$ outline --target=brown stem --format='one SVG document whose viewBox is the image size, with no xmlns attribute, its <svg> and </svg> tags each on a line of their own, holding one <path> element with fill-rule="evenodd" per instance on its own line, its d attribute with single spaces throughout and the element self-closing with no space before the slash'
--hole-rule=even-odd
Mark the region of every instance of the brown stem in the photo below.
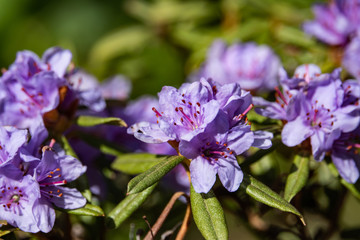
<svg viewBox="0 0 360 240">
<path fill-rule="evenodd" d="M 176 201 L 179 197 L 184 196 L 188 196 L 183 192 L 176 192 L 172 197 L 155 223 L 152 228 L 147 234 L 144 239 L 145 240 L 150 240 L 155 239 L 152 237 L 156 236 L 157 233 L 160 229 L 168 215 Z M 186 216 L 187 212 L 185 215 Z M 182 226 L 181 228 L 183 228 Z M 187 198 L 188 200 L 188 197 Z"/>
<path fill-rule="evenodd" d="M 190 202 L 188 201 L 187 207 L 183 222 L 179 231 L 177 235 L 175 240 L 180 240 L 184 239 L 186 233 L 188 229 L 188 227 L 190 222 L 191 212 Z"/>
</svg>

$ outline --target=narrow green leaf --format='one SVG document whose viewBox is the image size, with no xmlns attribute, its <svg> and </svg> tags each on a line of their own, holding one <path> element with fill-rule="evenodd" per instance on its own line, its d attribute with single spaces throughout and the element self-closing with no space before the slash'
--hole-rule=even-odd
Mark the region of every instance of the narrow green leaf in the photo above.
<svg viewBox="0 0 360 240">
<path fill-rule="evenodd" d="M 64 135 L 62 135 L 60 140 L 63 148 L 66 154 L 78 159 L 78 158 L 75 152 L 69 143 L 67 139 Z"/>
<path fill-rule="evenodd" d="M 98 41 L 96 43 L 90 52 L 89 62 L 91 66 L 96 66 L 96 64 L 103 63 L 112 59 L 116 57 L 121 56 L 128 53 L 132 53 L 137 51 L 145 45 L 153 38 L 153 34 L 150 30 L 143 26 L 133 26 L 113 32 L 105 36 Z"/>
<path fill-rule="evenodd" d="M 160 180 L 163 176 L 171 170 L 177 165 L 185 159 L 183 156 L 170 156 L 168 157 L 167 157 L 159 163 L 154 166 L 147 171 L 135 177 L 129 181 L 127 190 L 128 194 L 132 194 L 140 192 L 152 185 L 156 182 Z"/>
<path fill-rule="evenodd" d="M 86 174 L 84 174 L 77 179 L 77 189 L 81 191 L 82 195 L 87 199 L 87 201 L 91 202 L 92 198 L 92 195 L 90 190 L 89 189 L 88 179 Z M 62 135 L 60 140 L 66 155 L 69 155 L 77 159 L 79 159 L 75 152 L 69 143 L 66 137 Z"/>
<path fill-rule="evenodd" d="M 246 174 L 244 174 L 244 178 L 242 183 L 241 183 L 240 187 L 245 190 L 247 194 L 254 198 L 254 199 L 271 207 L 273 207 L 283 211 L 292 213 L 298 216 L 304 225 L 305 225 L 305 221 L 304 221 L 303 217 L 298 210 L 278 194 L 273 191 L 267 186 L 262 183 L 251 176 Z"/>
<path fill-rule="evenodd" d="M 286 201 L 290 202 L 293 197 L 304 187 L 307 181 L 309 174 L 309 157 L 307 156 L 296 155 L 291 169 L 291 173 L 288 176 L 285 187 L 284 197 Z"/>
<path fill-rule="evenodd" d="M 86 204 L 83 208 L 74 209 L 72 210 L 60 209 L 58 210 L 64 211 L 70 214 L 85 216 L 94 216 L 96 217 L 105 216 L 105 215 L 102 209 L 98 206 L 90 204 Z"/>
<path fill-rule="evenodd" d="M 163 156 L 145 153 L 136 153 L 134 154 L 124 154 L 118 155 L 114 162 L 112 163 L 111 167 L 114 169 L 125 173 L 134 175 L 142 173 L 146 171 L 167 157 Z"/>
<path fill-rule="evenodd" d="M 352 195 L 358 199 L 360 199 L 360 184 L 358 183 L 352 184 L 346 181 L 345 179 L 341 178 L 341 177 L 335 165 L 331 162 L 332 163 L 328 163 L 327 165 L 330 171 L 333 175 L 334 176 L 340 178 L 340 183 L 346 187 L 352 194 Z"/>
<path fill-rule="evenodd" d="M 9 234 L 19 229 L 17 228 L 12 228 L 10 229 L 4 230 L 0 230 L 0 237 L 2 237 Z M 5 240 L 6 239 L 16 239 L 15 236 L 6 236 Z M 0 238 L 2 239 L 4 238 Z"/>
<path fill-rule="evenodd" d="M 76 124 L 80 126 L 86 127 L 90 127 L 103 124 L 112 125 L 123 127 L 127 127 L 127 125 L 124 120 L 114 117 L 105 117 L 107 118 L 92 116 L 79 116 L 76 120 Z"/>
<path fill-rule="evenodd" d="M 348 183 L 346 180 L 342 179 L 340 181 L 353 195 L 355 197 L 358 199 L 360 199 L 360 190 L 359 186 L 358 186 L 354 184 Z"/>
<path fill-rule="evenodd" d="M 192 212 L 194 219 L 195 223 L 205 239 L 209 239 L 213 240 L 218 239 L 228 239 L 228 231 L 225 219 L 223 210 L 221 206 L 214 193 L 210 190 L 207 194 L 196 192 L 191 184 L 190 195 L 190 199 Z"/>
<path fill-rule="evenodd" d="M 141 205 L 152 192 L 157 184 L 154 184 L 141 192 L 134 194 L 129 195 L 124 198 L 108 215 L 107 219 L 106 220 L 106 225 L 110 228 L 115 228 L 119 227 L 121 223 L 125 221 L 134 211 L 138 209 Z"/>
<path fill-rule="evenodd" d="M 0 233 L 0 237 L 2 237 L 13 232 L 17 230 L 18 230 L 18 228 L 12 227 L 10 224 L 9 226 L 6 220 L 0 220 L 1 228 Z M 10 236 L 9 238 L 9 235 L 4 239 L 14 239 L 16 238 L 14 236 Z M 0 238 L 1 239 L 2 239 L 4 238 Z"/>
</svg>

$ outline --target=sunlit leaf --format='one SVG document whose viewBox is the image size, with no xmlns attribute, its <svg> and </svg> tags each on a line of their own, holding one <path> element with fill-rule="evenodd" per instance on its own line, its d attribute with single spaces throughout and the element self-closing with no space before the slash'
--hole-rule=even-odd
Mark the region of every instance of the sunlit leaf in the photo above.
<svg viewBox="0 0 360 240">
<path fill-rule="evenodd" d="M 108 35 L 98 41 L 92 50 L 90 54 L 90 61 L 92 65 L 105 62 L 114 58 L 121 55 L 139 50 L 147 44 L 152 37 L 152 33 L 146 27 L 140 26 L 134 26 L 119 30 Z"/>
<path fill-rule="evenodd" d="M 206 194 L 196 192 L 191 184 L 190 194 L 191 208 L 195 223 L 205 239 L 215 240 L 216 239 L 228 239 L 228 231 L 225 219 L 223 210 L 220 204 L 215 195 L 211 190 Z"/>
<path fill-rule="evenodd" d="M 171 170 L 177 165 L 185 159 L 183 156 L 171 156 L 164 159 L 159 163 L 154 166 L 147 171 L 137 176 L 130 180 L 128 184 L 127 190 L 128 194 L 132 194 L 140 192 L 152 185 L 158 181 L 167 173 Z"/>
<path fill-rule="evenodd" d="M 161 161 L 167 158 L 165 157 L 167 156 L 163 156 L 145 153 L 134 153 L 132 154 L 124 154 L 118 155 L 114 162 L 112 163 L 111 167 L 114 169 L 125 173 L 134 175 L 142 173 L 146 171 Z"/>
<path fill-rule="evenodd" d="M 98 206 L 90 204 L 86 204 L 83 208 L 73 209 L 75 210 L 69 210 L 61 209 L 59 210 L 64 211 L 70 214 L 85 216 L 90 216 L 101 217 L 105 216 L 105 215 L 102 209 Z"/>
<path fill-rule="evenodd" d="M 115 228 L 119 227 L 121 223 L 127 219 L 134 211 L 138 209 L 141 205 L 151 193 L 154 189 L 157 184 L 154 184 L 141 192 L 134 194 L 129 195 L 124 198 L 108 215 L 106 221 L 106 225 L 110 228 Z"/>
<path fill-rule="evenodd" d="M 77 155 L 69 143 L 67 139 L 64 135 L 62 135 L 60 141 L 61 139 L 61 144 L 66 154 L 78 159 Z"/>
<path fill-rule="evenodd" d="M 307 156 L 296 155 L 294 159 L 290 174 L 288 176 L 285 187 L 284 197 L 286 201 L 290 202 L 293 197 L 304 187 L 307 181 L 309 174 L 309 157 Z"/>
<path fill-rule="evenodd" d="M 105 118 L 93 116 L 79 116 L 76 120 L 76 124 L 80 126 L 86 127 L 90 127 L 103 124 L 120 126 L 121 127 L 127 127 L 127 125 L 124 120 L 114 117 L 107 117 Z"/>
<path fill-rule="evenodd" d="M 298 210 L 278 194 L 271 190 L 269 187 L 247 174 L 244 174 L 244 178 L 242 183 L 241 183 L 240 187 L 245 190 L 247 194 L 254 198 L 254 199 L 271 207 L 273 207 L 283 211 L 292 213 L 298 216 L 305 226 L 305 222 L 303 218 L 303 217 Z"/>
</svg>

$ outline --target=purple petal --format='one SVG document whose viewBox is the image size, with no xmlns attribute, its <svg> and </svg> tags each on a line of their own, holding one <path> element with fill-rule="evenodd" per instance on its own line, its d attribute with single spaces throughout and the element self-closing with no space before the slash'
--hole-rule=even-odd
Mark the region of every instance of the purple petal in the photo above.
<svg viewBox="0 0 360 240">
<path fill-rule="evenodd" d="M 77 159 L 71 156 L 67 155 L 63 156 L 58 156 L 57 159 L 59 164 L 62 171 L 62 177 L 69 182 L 70 182 L 76 179 L 84 173 L 86 172 L 86 166 L 83 166 L 81 162 Z"/>
<path fill-rule="evenodd" d="M 236 158 L 233 156 L 229 156 L 228 158 L 224 159 L 219 159 L 218 166 L 218 173 L 220 180 L 225 188 L 229 191 L 232 192 L 236 191 L 239 187 L 243 179 L 243 173 L 240 168 L 239 164 L 237 162 Z"/>
<path fill-rule="evenodd" d="M 229 132 L 227 136 L 227 139 L 228 147 L 232 150 L 238 155 L 249 149 L 252 145 L 254 141 L 254 135 L 252 131 L 250 130 L 250 126 L 239 125 L 232 128 Z"/>
<path fill-rule="evenodd" d="M 127 130 L 128 134 L 132 134 L 138 139 L 144 142 L 149 143 L 161 143 L 166 142 L 170 140 L 174 140 L 175 136 L 171 134 L 170 136 L 167 136 L 160 128 L 158 124 L 154 124 L 147 122 L 140 122 L 130 126 Z"/>
<path fill-rule="evenodd" d="M 54 225 L 55 219 L 55 211 L 51 205 L 48 201 L 42 198 L 40 198 L 34 205 L 32 209 L 35 218 L 37 223 L 37 227 L 38 227 L 40 231 L 47 233 L 51 231 Z"/>
<path fill-rule="evenodd" d="M 312 154 L 313 154 L 315 160 L 320 161 L 324 158 L 326 150 L 324 146 L 326 139 L 325 133 L 322 131 L 315 131 L 315 132 L 311 137 Z"/>
<path fill-rule="evenodd" d="M 42 58 L 44 62 L 50 64 L 51 68 L 59 77 L 63 77 L 65 74 L 66 70 L 70 63 L 72 58 L 72 54 L 69 50 L 65 50 L 59 47 L 53 47 L 45 51 Z"/>
<path fill-rule="evenodd" d="M 121 100 L 125 100 L 129 97 L 131 90 L 132 86 L 130 81 L 125 77 L 121 75 L 117 75 L 115 76 L 105 80 L 101 85 L 101 89 L 102 97 L 105 99 Z"/>
<path fill-rule="evenodd" d="M 74 209 L 83 207 L 86 203 L 86 200 L 78 190 L 71 188 L 56 186 L 51 186 L 53 187 L 49 187 L 43 188 L 47 190 L 45 191 L 50 191 L 57 192 L 59 189 L 61 194 L 62 193 L 61 197 L 54 197 L 49 200 L 56 205 L 58 207 L 65 209 Z"/>
<path fill-rule="evenodd" d="M 197 157 L 197 158 L 192 160 L 190 165 L 190 169 L 191 181 L 195 191 L 198 193 L 208 193 L 214 184 L 216 180 L 216 173 L 215 166 L 211 164 L 205 159 L 201 157 Z"/>
<path fill-rule="evenodd" d="M 253 142 L 252 146 L 255 147 L 262 149 L 267 149 L 271 147 L 272 146 L 272 142 L 271 139 L 273 138 L 273 134 L 271 132 L 263 131 L 254 131 L 254 144 Z"/>
<path fill-rule="evenodd" d="M 359 165 L 360 161 L 358 156 L 355 156 L 355 159 L 354 155 L 348 154 L 345 152 L 335 152 L 331 155 L 332 157 L 333 163 L 334 163 L 339 172 L 340 176 L 350 183 L 354 183 L 358 180 L 359 176 Z"/>
<path fill-rule="evenodd" d="M 313 130 L 307 125 L 304 122 L 303 116 L 298 117 L 292 121 L 288 122 L 284 127 L 281 134 L 283 143 L 288 146 L 291 147 L 296 146 L 309 137 L 313 134 Z"/>
</svg>

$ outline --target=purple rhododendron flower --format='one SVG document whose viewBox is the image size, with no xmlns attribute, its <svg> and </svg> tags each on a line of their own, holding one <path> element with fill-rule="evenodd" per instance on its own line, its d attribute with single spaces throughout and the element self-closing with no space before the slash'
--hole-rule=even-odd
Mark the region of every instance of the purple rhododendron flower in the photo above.
<svg viewBox="0 0 360 240">
<path fill-rule="evenodd" d="M 5 220 L 10 224 L 21 229 L 21 230 L 34 233 L 40 231 L 38 224 L 42 219 L 37 215 L 36 210 L 38 206 L 38 200 L 40 197 L 40 190 L 39 185 L 33 177 L 29 175 L 22 176 L 24 175 L 19 169 L 12 165 L 8 165 L 0 167 L 0 202 L 2 210 L 0 212 L 0 219 Z"/>
<path fill-rule="evenodd" d="M 211 78 L 218 82 L 223 84 L 228 83 L 238 83 L 242 89 L 249 90 L 271 90 L 278 85 L 277 76 L 278 69 L 281 67 L 280 60 L 269 47 L 264 45 L 258 46 L 254 43 L 234 44 L 228 47 L 226 45 L 223 41 L 217 39 L 209 49 L 207 59 L 199 73 L 199 77 Z"/>
<path fill-rule="evenodd" d="M 13 159 L 18 152 L 20 147 L 24 145 L 27 141 L 28 137 L 28 131 L 26 130 L 21 130 L 14 128 L 16 127 L 4 126 L 0 126 L 0 166 L 7 163 Z"/>
<path fill-rule="evenodd" d="M 196 135 L 215 127 L 217 128 L 219 132 L 228 130 L 243 118 L 243 114 L 248 111 L 251 104 L 251 96 L 240 88 L 238 84 L 226 84 L 222 85 L 210 80 L 203 79 L 198 82 L 183 84 L 178 90 L 172 87 L 165 86 L 159 94 L 159 109 L 153 108 L 158 120 L 157 124 L 146 122 L 142 122 L 132 125 L 127 131 L 144 142 L 153 143 L 168 142 L 166 141 L 174 140 L 178 142 L 182 140 L 190 141 Z"/>
<path fill-rule="evenodd" d="M 79 77 L 74 75 L 77 71 L 67 72 L 72 56 L 71 51 L 55 47 L 47 50 L 41 60 L 37 55 L 30 51 L 26 51 L 18 52 L 15 61 L 3 75 L 0 79 L 0 123 L 3 125 L 11 125 L 20 128 L 29 128 L 31 134 L 35 133 L 39 127 L 51 129 L 61 133 L 67 129 L 71 123 L 71 119 L 74 115 L 78 102 L 98 111 L 104 108 L 105 104 L 97 85 L 92 84 L 90 80 L 80 85 L 76 85 L 70 81 L 70 76 Z"/>
<path fill-rule="evenodd" d="M 360 104 L 359 103 L 360 95 L 360 81 L 356 80 L 348 80 L 343 83 L 344 95 L 344 99 L 343 106 Z"/>
<path fill-rule="evenodd" d="M 356 37 L 349 43 L 345 49 L 344 55 L 342 63 L 346 70 L 350 73 L 359 81 L 360 81 L 360 38 Z"/>
<path fill-rule="evenodd" d="M 275 95 L 276 101 L 274 102 L 270 102 L 260 97 L 253 97 L 254 106 L 257 106 L 256 112 L 264 116 L 275 119 L 290 121 L 297 117 L 300 110 L 300 100 L 298 100 L 298 92 L 305 91 L 310 87 L 315 87 L 319 85 L 329 84 L 331 82 L 340 78 L 341 68 L 335 69 L 331 74 L 321 73 L 319 66 L 312 64 L 305 64 L 296 68 L 293 78 L 288 77 L 284 69 L 279 70 L 282 92 L 277 86 Z"/>
<path fill-rule="evenodd" d="M 235 156 L 244 152 L 252 146 L 263 148 L 270 148 L 272 134 L 265 132 L 252 132 L 245 115 L 252 107 L 250 94 L 242 90 L 238 83 L 224 84 L 219 84 L 211 80 L 202 79 L 198 82 L 183 84 L 179 90 L 171 87 L 164 87 L 159 94 L 160 108 L 153 108 L 159 123 L 155 124 L 147 122 L 142 122 L 131 126 L 128 131 L 141 140 L 150 143 L 164 142 L 170 140 L 179 142 L 178 152 L 191 160 L 190 171 L 193 186 L 197 192 L 208 192 L 214 184 L 217 174 L 227 190 L 232 191 L 237 190 L 242 180 L 243 175 Z"/>
<path fill-rule="evenodd" d="M 114 100 L 123 101 L 129 98 L 132 86 L 130 81 L 123 76 L 121 75 L 117 75 L 115 76 L 110 78 L 101 83 L 101 93 L 103 98 L 109 100 Z"/>
<path fill-rule="evenodd" d="M 215 183 L 216 177 L 216 173 L 219 177 L 221 182 L 228 191 L 233 192 L 238 189 L 243 178 L 243 174 L 237 161 L 236 156 L 246 151 L 252 146 L 267 148 L 271 147 L 271 141 L 268 139 L 272 138 L 272 133 L 260 133 L 256 136 L 251 130 L 249 125 L 243 124 L 234 127 L 224 133 L 208 132 L 200 134 L 189 141 L 181 141 L 179 145 L 179 152 L 184 156 L 191 160 L 190 169 L 191 181 L 196 192 L 201 193 L 207 193 Z M 259 139 L 265 140 L 260 142 Z"/>
<path fill-rule="evenodd" d="M 11 125 L 23 128 L 29 128 L 37 124 L 43 124 L 42 117 L 45 113 L 55 108 L 59 102 L 59 97 L 58 88 L 64 82 L 52 72 L 41 72 L 36 74 L 31 78 L 26 80 L 21 78 L 17 78 L 16 75 L 5 80 L 3 85 L 5 88 L 6 94 L 6 98 L 3 99 L 1 105 L 3 105 L 2 111 L 7 114 L 1 114 L 0 121 L 2 125 Z"/>
<path fill-rule="evenodd" d="M 23 51 L 18 53 L 15 61 L 0 79 L 2 91 L 4 97 L 0 99 L 1 111 L 7 114 L 1 114 L 0 121 L 2 125 L 12 125 L 21 128 L 30 128 L 31 133 L 33 128 L 37 128 L 44 125 L 41 117 L 46 113 L 56 108 L 59 103 L 59 87 L 65 85 L 66 81 L 62 75 L 57 74 L 62 72 L 63 66 L 59 64 L 52 66 L 49 62 L 41 60 L 37 55 L 30 51 Z M 53 58 L 57 55 L 48 56 L 48 61 L 53 62 Z"/>
<path fill-rule="evenodd" d="M 315 21 L 307 22 L 304 24 L 304 28 L 305 32 L 316 37 L 322 41 L 328 44 L 333 45 L 338 45 L 347 43 L 352 34 L 355 34 L 359 26 L 360 22 L 360 0 L 336 0 L 330 2 L 328 6 L 322 5 L 316 5 L 312 8 L 315 15 Z"/>
<path fill-rule="evenodd" d="M 80 161 L 68 155 L 57 154 L 48 147 L 44 147 L 47 148 L 43 151 L 43 155 L 41 160 L 34 170 L 35 178 L 39 183 L 41 191 L 41 197 L 45 200 L 50 202 L 61 208 L 68 209 L 73 209 L 85 206 L 86 200 L 78 190 L 60 186 L 76 179 L 86 171 L 86 167 L 82 165 Z"/>
<path fill-rule="evenodd" d="M 360 162 L 360 157 L 359 152 L 360 146 L 359 142 L 360 138 L 360 126 L 357 129 L 351 132 L 346 133 L 342 133 L 341 135 L 334 143 L 331 150 L 331 154 L 332 160 L 339 172 L 340 176 L 350 183 L 354 183 L 358 180 L 359 176 Z"/>
<path fill-rule="evenodd" d="M 89 74 L 82 70 L 78 69 L 72 73 L 69 77 L 69 82 L 73 90 L 76 94 L 79 99 L 79 104 L 85 106 L 94 111 L 98 112 L 104 109 L 106 105 L 104 100 L 102 96 L 101 90 L 99 89 L 100 85 L 97 79 L 93 76 Z"/>
<path fill-rule="evenodd" d="M 322 160 L 326 151 L 330 149 L 334 141 L 340 137 L 341 132 L 349 132 L 354 130 L 359 125 L 360 117 L 356 112 L 359 106 L 354 105 L 350 105 L 343 107 L 344 91 L 342 88 L 340 80 L 334 80 L 325 85 L 314 86 L 305 93 L 303 92 L 299 93 L 300 95 L 297 99 L 301 107 L 297 117 L 285 125 L 282 132 L 282 141 L 288 146 L 294 146 L 301 143 L 306 139 L 310 137 L 313 155 L 316 160 Z"/>
<path fill-rule="evenodd" d="M 135 137 L 145 142 L 152 143 L 159 143 L 171 140 L 179 141 L 183 139 L 186 140 L 191 140 L 191 138 L 200 133 L 205 131 L 209 124 L 210 124 L 218 119 L 219 121 L 223 120 L 219 112 L 220 106 L 216 100 L 209 98 L 211 93 L 210 93 L 208 88 L 201 82 L 195 82 L 191 84 L 183 84 L 179 90 L 173 87 L 165 86 L 159 94 L 159 109 L 153 108 L 159 123 L 155 124 L 148 122 L 141 122 L 131 126 L 128 130 L 129 133 L 133 133 Z M 228 125 L 224 121 L 225 126 Z"/>
</svg>

